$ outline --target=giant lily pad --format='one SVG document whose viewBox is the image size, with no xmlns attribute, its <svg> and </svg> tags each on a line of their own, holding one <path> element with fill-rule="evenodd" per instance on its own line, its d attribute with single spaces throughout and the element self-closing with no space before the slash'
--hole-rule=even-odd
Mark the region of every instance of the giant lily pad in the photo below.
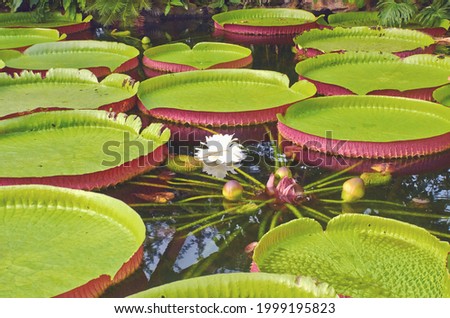
<svg viewBox="0 0 450 318">
<path fill-rule="evenodd" d="M 359 12 L 348 12 L 333 14 L 328 16 L 328 21 L 330 26 L 336 27 L 338 26 L 343 27 L 366 26 L 374 27 L 380 25 L 378 16 L 378 12 L 374 11 L 370 12 L 366 11 L 361 11 Z M 409 24 L 405 27 L 418 30 L 433 36 L 444 36 L 446 32 L 450 26 L 450 21 L 447 19 L 440 19 L 437 24 L 432 27 L 424 27 L 414 23 Z"/>
<path fill-rule="evenodd" d="M 252 297 L 263 298 L 305 298 L 322 297 L 329 298 L 338 296 L 326 283 L 319 283 L 308 277 L 297 277 L 293 275 L 289 275 L 262 273 L 231 273 L 229 274 L 219 274 L 193 278 L 171 283 L 140 292 L 131 296 L 135 298 L 239 298 L 248 298 Z"/>
<path fill-rule="evenodd" d="M 66 69 L 50 69 L 43 79 L 41 75 L 26 71 L 19 75 L 11 77 L 5 73 L 0 73 L 0 118 L 11 117 L 44 109 L 103 109 L 118 112 L 125 112 L 134 106 L 136 101 L 136 95 L 139 83 L 134 83 L 129 76 L 122 74 L 112 74 L 108 76 L 101 82 L 88 70 Z"/>
<path fill-rule="evenodd" d="M 0 187 L 0 255 L 0 297 L 52 297 L 56 296 L 75 297 L 86 297 L 99 296 L 108 286 L 125 278 L 139 266 L 143 255 L 142 245 L 145 238 L 145 227 L 139 215 L 124 203 L 105 195 L 77 190 L 46 186 L 28 185 Z"/>
<path fill-rule="evenodd" d="M 147 49 L 144 53 L 143 64 L 147 67 L 165 72 L 178 72 L 214 68 L 236 68 L 248 66 L 252 61 L 251 49 L 240 46 L 231 44 L 214 42 L 200 42 L 191 49 L 186 43 L 178 43 L 162 45 Z"/>
<path fill-rule="evenodd" d="M 12 13 L 0 13 L 0 27 L 9 27 L 32 28 L 53 28 L 63 33 L 69 34 L 82 31 L 88 29 L 90 26 L 90 21 L 92 20 L 92 16 L 88 16 L 83 18 L 81 14 L 78 14 L 73 18 L 68 15 L 64 15 L 58 12 L 52 12 L 46 13 L 44 17 L 40 13 L 32 12 L 16 12 Z"/>
<path fill-rule="evenodd" d="M 60 35 L 58 31 L 53 29 L 33 28 L 0 28 L 0 49 L 17 49 L 22 50 L 29 46 L 39 43 L 56 42 L 62 40 L 66 38 L 65 34 Z"/>
<path fill-rule="evenodd" d="M 446 84 L 450 75 L 450 57 L 421 54 L 410 56 L 403 59 L 392 54 L 375 52 L 348 52 L 344 53 L 332 53 L 321 55 L 299 62 L 296 66 L 296 71 L 302 79 L 307 79 L 315 84 L 319 93 L 325 95 L 357 94 L 362 95 L 367 94 L 401 96 L 431 100 L 433 91 L 437 88 Z"/>
<path fill-rule="evenodd" d="M 433 92 L 433 98 L 440 103 L 447 106 L 450 106 L 450 85 L 447 85 L 440 88 L 439 88 Z"/>
<path fill-rule="evenodd" d="M 419 156 L 443 151 L 450 148 L 450 109 L 438 104 L 420 100 L 381 96 L 331 96 L 311 99 L 297 103 L 288 108 L 284 116 L 280 115 L 278 127 L 280 133 L 289 140 L 317 151 L 353 157 L 380 157 L 385 158 Z"/>
<path fill-rule="evenodd" d="M 170 133 L 167 129 L 160 133 L 161 124 L 152 124 L 141 131 L 141 120 L 135 115 L 128 116 L 122 113 L 115 116 L 107 111 L 75 110 L 66 111 L 41 112 L 0 121 L 0 159 L 2 163 L 0 167 L 0 185 L 25 184 L 45 184 L 84 189 L 100 188 L 116 184 L 151 169 L 156 165 L 164 160 L 166 148 L 162 145 L 167 142 L 170 137 Z"/>
<path fill-rule="evenodd" d="M 394 53 L 399 56 L 403 57 L 420 53 L 432 53 L 435 47 L 433 38 L 430 36 L 418 31 L 394 28 L 390 29 L 362 27 L 345 28 L 337 27 L 333 29 L 314 29 L 303 33 L 294 38 L 297 48 L 300 52 L 309 56 L 332 52 L 353 51 L 374 51 Z"/>
<path fill-rule="evenodd" d="M 263 9 L 251 9 L 230 11 L 217 14 L 212 17 L 216 29 L 222 29 L 229 32 L 246 34 L 263 35 L 288 34 L 297 34 L 309 29 L 319 27 L 316 22 L 318 18 L 308 11 L 293 9 L 271 8 L 265 8 Z"/>
<path fill-rule="evenodd" d="M 122 43 L 90 40 L 82 40 L 78 41 L 64 41 L 53 43 L 46 43 L 36 44 L 28 48 L 22 53 L 16 51 L 8 50 L 0 51 L 0 58 L 3 59 L 10 71 L 29 70 L 36 72 L 45 72 L 52 68 L 67 68 L 90 69 L 97 77 L 101 77 L 113 72 L 124 72 L 135 68 L 138 64 L 138 59 L 139 51 L 133 47 Z"/>
<path fill-rule="evenodd" d="M 288 105 L 311 96 L 315 95 L 315 86 L 305 81 L 297 82 L 289 88 L 289 80 L 287 76 L 278 72 L 243 69 L 222 69 L 215 70 L 194 71 L 164 75 L 143 81 L 138 90 L 139 105 L 142 111 L 156 117 L 178 122 L 216 126 L 225 125 L 247 125 L 272 121 L 276 120 L 276 114 L 286 109 Z"/>
<path fill-rule="evenodd" d="M 305 218 L 292 221 L 279 226 L 263 236 L 254 252 L 254 259 L 261 271 L 266 272 L 311 276 L 329 284 L 340 294 L 355 297 L 450 297 L 450 278 L 446 264 L 450 246 L 447 242 L 440 241 L 424 229 L 404 222 L 367 215 L 345 214 L 332 219 L 328 224 L 326 231 L 323 231 L 321 225 L 314 220 Z"/>
</svg>

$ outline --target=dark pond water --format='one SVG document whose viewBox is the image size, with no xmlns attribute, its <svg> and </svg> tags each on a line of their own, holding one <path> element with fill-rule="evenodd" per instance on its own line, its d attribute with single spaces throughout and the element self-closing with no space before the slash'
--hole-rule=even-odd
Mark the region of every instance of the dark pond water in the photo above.
<svg viewBox="0 0 450 318">
<path fill-rule="evenodd" d="M 220 213 L 229 207 L 218 196 L 221 192 L 221 182 L 215 182 L 199 175 L 178 175 L 176 177 L 199 181 L 199 185 L 185 185 L 182 180 L 178 180 L 174 190 L 150 186 L 155 183 L 166 184 L 158 176 L 168 170 L 164 167 L 160 167 L 143 176 L 102 192 L 123 200 L 133 206 L 145 221 L 148 233 L 143 264 L 130 278 L 106 291 L 105 297 L 122 297 L 152 287 L 177 280 L 217 273 L 248 271 L 251 260 L 243 250 L 248 244 L 255 241 L 270 228 L 294 218 L 294 213 L 282 206 L 266 205 L 250 213 Z M 340 192 L 316 193 L 316 198 L 306 204 L 307 209 L 299 209 L 304 216 L 312 217 L 325 224 L 331 218 L 342 213 L 361 213 L 385 216 L 421 226 L 429 230 L 441 239 L 450 241 L 450 152 L 438 155 L 415 159 L 389 161 L 395 168 L 392 181 L 386 185 L 367 189 L 365 200 L 370 201 L 346 205 L 319 201 L 323 199 L 339 200 Z M 187 20 L 148 20 L 133 32 L 136 37 L 149 36 L 153 46 L 174 41 L 182 41 L 191 45 L 203 41 L 220 41 L 245 45 L 252 49 L 254 60 L 252 68 L 278 71 L 287 74 L 292 84 L 298 79 L 294 69 L 296 59 L 290 39 L 272 39 L 272 43 L 258 43 L 254 38 L 249 45 L 248 39 L 232 38 L 223 34 L 214 34 L 211 20 L 198 18 Z M 264 184 L 275 165 L 275 155 L 267 131 L 272 131 L 274 141 L 278 138 L 275 127 L 252 126 L 254 127 L 221 129 L 220 132 L 233 133 L 248 149 L 250 159 L 246 160 L 242 169 Z M 305 155 L 302 162 L 293 164 L 292 170 L 299 183 L 304 185 L 320 179 L 351 164 L 340 159 L 310 153 Z M 193 154 L 194 149 L 209 133 L 199 129 L 177 126 L 170 145 L 170 153 Z M 189 205 L 167 204 L 141 206 L 147 202 L 142 197 L 159 191 L 170 191 L 175 193 L 175 201 L 197 195 L 212 195 L 209 199 L 191 201 Z M 380 162 L 365 160 L 352 172 L 356 175 Z M 96 28 L 94 37 L 107 40 L 113 39 L 101 30 Z M 130 38 L 118 39 L 143 49 L 140 43 Z M 403 207 L 374 202 L 387 201 L 399 204 Z M 263 197 L 253 197 L 255 204 L 259 204 Z M 145 78 L 141 69 L 138 76 Z M 209 187 L 205 187 L 205 182 L 210 182 Z M 152 120 L 143 116 L 144 121 Z"/>
</svg>

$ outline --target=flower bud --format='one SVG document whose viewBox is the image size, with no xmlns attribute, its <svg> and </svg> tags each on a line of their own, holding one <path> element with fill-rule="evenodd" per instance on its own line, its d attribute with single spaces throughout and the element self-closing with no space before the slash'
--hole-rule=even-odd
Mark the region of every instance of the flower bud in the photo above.
<svg viewBox="0 0 450 318">
<path fill-rule="evenodd" d="M 149 37 L 145 36 L 141 39 L 142 44 L 149 44 L 151 40 L 150 39 Z"/>
<path fill-rule="evenodd" d="M 231 201 L 237 201 L 241 199 L 243 192 L 243 188 L 241 184 L 238 181 L 234 180 L 230 180 L 223 186 L 222 193 L 225 199 Z"/>
<path fill-rule="evenodd" d="M 279 180 L 280 180 L 284 177 L 292 178 L 292 174 L 291 170 L 287 167 L 281 167 L 277 169 L 275 173 L 275 177 Z"/>
<path fill-rule="evenodd" d="M 342 198 L 344 202 L 353 202 L 358 200 L 364 197 L 365 191 L 365 186 L 364 181 L 360 178 L 358 177 L 354 177 L 344 182 L 341 197 Z"/>
</svg>

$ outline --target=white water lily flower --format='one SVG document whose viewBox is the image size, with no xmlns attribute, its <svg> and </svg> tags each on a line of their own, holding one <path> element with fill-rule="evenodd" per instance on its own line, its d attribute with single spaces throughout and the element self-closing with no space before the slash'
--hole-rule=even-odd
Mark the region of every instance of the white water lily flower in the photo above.
<svg viewBox="0 0 450 318">
<path fill-rule="evenodd" d="M 238 140 L 232 137 L 235 135 L 221 134 L 217 134 L 206 138 L 206 143 L 202 142 L 201 144 L 207 148 L 196 148 L 195 158 L 203 163 L 203 171 L 218 178 L 225 178 L 228 172 L 235 173 L 234 169 L 240 167 L 240 162 L 245 159 L 246 156 L 243 150 L 243 146 L 236 142 Z"/>
</svg>

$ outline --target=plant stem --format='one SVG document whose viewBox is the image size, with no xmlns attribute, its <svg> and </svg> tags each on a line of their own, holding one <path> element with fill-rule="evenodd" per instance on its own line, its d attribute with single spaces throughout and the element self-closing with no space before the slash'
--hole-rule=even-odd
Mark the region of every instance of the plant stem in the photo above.
<svg viewBox="0 0 450 318">
<path fill-rule="evenodd" d="M 328 181 L 337 177 L 351 170 L 356 167 L 362 163 L 362 161 L 359 162 L 347 168 L 330 175 L 322 179 L 316 181 L 305 186 L 304 185 L 304 189 L 308 189 L 314 186 L 321 184 L 326 181 Z"/>
<path fill-rule="evenodd" d="M 318 189 L 314 189 L 306 191 L 304 191 L 304 194 L 308 195 L 308 194 L 324 192 L 332 191 L 337 190 L 341 190 L 342 188 L 342 186 L 334 186 L 336 187 L 331 187 Z"/>
<path fill-rule="evenodd" d="M 270 214 L 267 213 L 262 220 L 259 227 L 258 232 L 258 241 L 260 240 L 262 236 L 266 233 L 266 229 L 267 225 L 270 215 Z"/>
<path fill-rule="evenodd" d="M 304 205 L 302 205 L 301 208 L 305 210 L 311 215 L 315 216 L 317 218 L 322 220 L 323 221 L 328 222 L 330 219 L 331 218 L 318 211 L 310 207 L 308 207 Z"/>
<path fill-rule="evenodd" d="M 281 211 L 278 211 L 273 217 L 270 224 L 269 230 L 271 230 L 276 227 L 278 219 L 281 214 Z"/>
<path fill-rule="evenodd" d="M 362 199 L 350 203 L 372 203 L 388 205 L 399 207 L 406 207 L 402 204 L 401 204 L 393 202 L 380 200 L 366 200 Z M 335 203 L 339 204 L 348 203 L 350 202 L 345 202 L 341 200 L 322 199 L 320 199 L 321 202 L 328 203 Z"/>
<path fill-rule="evenodd" d="M 145 207 L 156 207 L 169 208 L 174 206 L 187 207 L 199 207 L 218 206 L 222 206 L 222 203 L 183 203 L 179 204 L 178 202 L 174 202 L 169 204 L 165 203 L 140 203 L 128 204 L 129 206 L 134 208 Z"/>
<path fill-rule="evenodd" d="M 177 228 L 177 231 L 182 231 L 191 227 L 198 224 L 216 217 L 218 217 L 228 213 L 236 210 L 240 208 L 242 206 L 236 206 L 238 207 L 233 207 L 214 214 L 208 216 L 203 218 L 187 224 L 179 228 Z"/>
<path fill-rule="evenodd" d="M 227 218 L 221 219 L 207 224 L 199 227 L 194 230 L 190 232 L 190 235 L 194 235 L 204 229 L 210 227 L 219 223 L 223 223 L 240 217 L 242 216 L 238 215 L 234 215 Z"/>
<path fill-rule="evenodd" d="M 175 202 L 178 203 L 178 204 L 192 201 L 204 199 L 215 198 L 223 198 L 223 195 L 202 195 L 198 196 L 192 197 Z"/>
<path fill-rule="evenodd" d="M 303 218 L 303 216 L 300 212 L 294 205 L 288 203 L 284 205 L 286 206 L 285 207 L 291 211 L 297 218 Z"/>
<path fill-rule="evenodd" d="M 321 188 L 327 185 L 343 181 L 345 181 L 351 178 L 352 177 L 347 176 L 345 177 L 343 177 L 336 179 L 326 182 L 322 183 L 317 186 L 317 188 Z"/>
<path fill-rule="evenodd" d="M 246 173 L 240 169 L 239 168 L 235 168 L 235 172 L 236 171 L 246 178 L 250 180 L 256 185 L 262 189 L 265 189 L 265 185 L 263 184 L 258 180 Z"/>
</svg>

